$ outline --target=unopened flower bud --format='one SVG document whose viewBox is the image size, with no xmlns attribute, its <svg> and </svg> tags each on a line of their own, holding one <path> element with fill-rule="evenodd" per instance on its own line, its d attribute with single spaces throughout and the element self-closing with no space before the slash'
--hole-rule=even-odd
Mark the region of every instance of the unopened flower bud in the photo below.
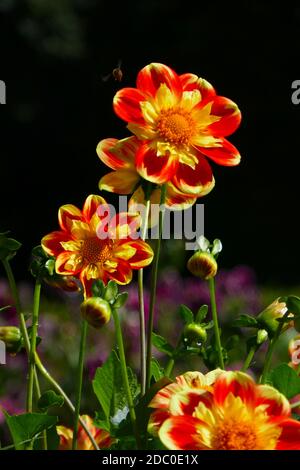
<svg viewBox="0 0 300 470">
<path fill-rule="evenodd" d="M 111 307 L 109 303 L 105 300 L 99 297 L 90 297 L 84 301 L 81 305 L 81 314 L 84 319 L 92 326 L 97 329 L 99 329 L 109 322 L 111 315 Z"/>
<path fill-rule="evenodd" d="M 260 345 L 266 341 L 268 340 L 268 332 L 264 329 L 259 329 L 257 333 L 257 344 Z"/>
<path fill-rule="evenodd" d="M 11 353 L 16 353 L 20 347 L 21 337 L 20 329 L 14 326 L 1 326 L 0 329 L 0 340 L 4 342 L 6 346 L 7 351 Z"/>
<path fill-rule="evenodd" d="M 187 267 L 192 274 L 204 280 L 208 280 L 212 278 L 216 275 L 218 267 L 217 263 L 214 257 L 210 253 L 198 251 L 192 255 L 192 257 L 188 260 Z"/>
<path fill-rule="evenodd" d="M 259 323 L 263 329 L 267 330 L 270 337 L 274 335 L 278 328 L 280 323 L 277 321 L 284 317 L 288 309 L 285 302 L 280 302 L 280 299 L 278 298 L 262 312 L 258 315 L 257 319 Z M 284 324 L 282 330 L 283 332 L 293 325 L 292 321 Z M 288 317 L 289 319 L 289 316 L 294 317 L 290 313 Z"/>
<path fill-rule="evenodd" d="M 206 342 L 207 338 L 207 333 L 205 329 L 200 325 L 196 323 L 190 323 L 185 326 L 183 334 L 184 338 L 184 341 L 189 344 L 193 344 L 194 343 L 199 346 Z"/>
</svg>

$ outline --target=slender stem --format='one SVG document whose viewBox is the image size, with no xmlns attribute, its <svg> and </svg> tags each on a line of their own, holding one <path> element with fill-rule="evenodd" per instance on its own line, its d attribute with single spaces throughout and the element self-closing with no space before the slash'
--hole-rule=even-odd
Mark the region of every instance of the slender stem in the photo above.
<svg viewBox="0 0 300 470">
<path fill-rule="evenodd" d="M 64 399 L 64 401 L 67 406 L 72 413 L 75 413 L 75 408 L 73 404 L 59 384 L 56 381 L 47 370 L 42 363 L 38 355 L 36 353 L 35 360 L 36 366 L 41 374 L 53 387 Z M 89 438 L 95 449 L 96 450 L 100 450 L 94 438 L 90 432 L 85 422 L 79 416 L 79 421 L 82 427 L 85 431 Z"/>
<path fill-rule="evenodd" d="M 171 374 L 174 367 L 175 362 L 173 358 L 170 358 L 165 368 L 165 372 L 164 373 L 166 377 L 170 377 Z"/>
<path fill-rule="evenodd" d="M 165 184 L 161 186 L 160 211 L 159 214 L 158 239 L 157 239 L 153 263 L 152 269 L 151 280 L 150 299 L 149 314 L 147 334 L 147 347 L 146 370 L 146 389 L 150 388 L 151 374 L 152 343 L 152 336 L 154 319 L 154 315 L 156 296 L 157 284 L 158 272 L 159 260 L 161 244 L 163 225 L 163 221 L 165 209 L 166 190 L 166 186 Z"/>
<path fill-rule="evenodd" d="M 300 401 L 298 401 L 296 402 L 291 404 L 291 409 L 292 409 L 296 408 L 300 406 Z"/>
<path fill-rule="evenodd" d="M 246 372 L 250 366 L 251 363 L 253 358 L 256 351 L 256 347 L 251 347 L 249 351 L 243 366 L 241 370 L 242 372 Z"/>
<path fill-rule="evenodd" d="M 139 269 L 138 274 L 138 289 L 139 303 L 140 337 L 140 356 L 141 378 L 141 393 L 142 397 L 145 393 L 146 383 L 146 342 L 145 319 L 144 297 L 143 280 L 143 269 Z M 141 229 L 141 239 L 145 241 L 147 228 L 150 209 L 150 198 L 146 202 L 146 207 L 144 213 L 144 217 Z"/>
<path fill-rule="evenodd" d="M 27 392 L 27 412 L 32 412 L 33 408 L 33 387 L 34 383 L 35 361 L 36 343 L 38 327 L 39 308 L 40 302 L 41 282 L 37 278 L 35 286 L 33 302 L 32 324 L 31 335 L 31 344 L 29 358 L 29 376 Z"/>
<path fill-rule="evenodd" d="M 218 320 L 218 319 L 215 290 L 215 283 L 214 278 L 212 278 L 208 280 L 210 296 L 212 313 L 212 317 L 214 325 L 214 330 L 216 346 L 218 355 L 219 363 L 220 368 L 224 369 L 224 364 L 222 350 L 220 335 Z"/>
<path fill-rule="evenodd" d="M 265 360 L 263 369 L 262 374 L 259 381 L 261 384 L 265 384 L 267 379 L 268 374 L 270 367 L 275 346 L 278 340 L 282 330 L 284 323 L 285 322 L 280 322 L 274 335 L 273 339 L 270 340 Z M 287 311 L 283 317 L 282 320 L 283 320 L 289 315 L 289 311 Z"/>
<path fill-rule="evenodd" d="M 123 337 L 117 309 L 112 309 L 112 311 L 115 327 L 116 337 L 117 341 L 120 360 L 122 377 L 128 404 L 129 412 L 133 429 L 138 447 L 140 446 L 140 440 L 139 436 L 137 432 L 136 423 L 136 415 L 131 391 L 128 377 L 126 359 L 125 355 Z"/>
<path fill-rule="evenodd" d="M 12 294 L 14 300 L 17 313 L 19 320 L 20 328 L 25 348 L 28 358 L 30 354 L 30 342 L 27 330 L 25 318 L 22 310 L 19 296 L 15 280 L 9 261 L 5 260 L 2 260 L 6 273 L 9 283 Z M 38 380 L 36 372 L 34 373 L 36 394 L 38 398 L 40 395 L 40 389 Z"/>
<path fill-rule="evenodd" d="M 76 450 L 77 448 L 78 423 L 79 419 L 82 392 L 84 357 L 86 345 L 87 329 L 88 325 L 86 321 L 82 319 L 81 330 L 81 335 L 79 355 L 78 363 L 77 376 L 77 388 L 76 395 L 75 410 L 73 431 L 73 435 L 72 450 Z"/>
</svg>

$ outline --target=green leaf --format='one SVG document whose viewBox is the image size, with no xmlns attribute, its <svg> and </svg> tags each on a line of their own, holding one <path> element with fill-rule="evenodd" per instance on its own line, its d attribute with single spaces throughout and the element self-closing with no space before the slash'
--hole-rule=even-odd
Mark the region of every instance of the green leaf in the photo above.
<svg viewBox="0 0 300 470">
<path fill-rule="evenodd" d="M 6 305 L 8 306 L 4 306 L 0 308 L 0 312 L 2 312 L 9 309 L 10 307 L 11 309 L 11 305 Z"/>
<path fill-rule="evenodd" d="M 48 390 L 42 394 L 38 401 L 38 408 L 42 411 L 46 411 L 49 409 L 47 408 L 55 407 L 59 407 L 63 406 L 64 402 L 64 398 L 60 395 L 56 394 L 53 390 Z"/>
<path fill-rule="evenodd" d="M 60 438 L 57 432 L 56 426 L 54 426 L 47 430 L 46 429 L 47 439 L 47 450 L 58 450 L 59 445 L 60 441 Z M 39 438 L 34 441 L 34 450 L 43 450 L 43 435 L 40 435 Z"/>
<path fill-rule="evenodd" d="M 279 365 L 279 366 L 272 370 L 268 377 L 268 381 L 270 381 L 275 388 L 289 399 L 300 393 L 300 378 L 297 374 L 295 370 L 290 367 L 285 363 Z"/>
<path fill-rule="evenodd" d="M 294 295 L 289 295 L 285 300 L 287 307 L 289 311 L 290 312 L 297 316 L 300 315 L 300 298 Z"/>
<path fill-rule="evenodd" d="M 155 348 L 161 352 L 165 353 L 166 354 L 171 357 L 173 356 L 174 350 L 173 346 L 172 346 L 168 343 L 166 339 L 159 335 L 154 333 L 152 333 L 152 342 Z"/>
<path fill-rule="evenodd" d="M 151 361 L 151 376 L 154 377 L 155 382 L 157 382 L 162 378 L 164 377 L 164 370 L 159 363 L 156 358 L 152 358 Z"/>
<path fill-rule="evenodd" d="M 186 323 L 192 323 L 194 320 L 194 315 L 192 311 L 186 306 L 182 304 L 180 307 L 180 311 L 179 312 L 181 317 L 185 324 Z"/>
<path fill-rule="evenodd" d="M 29 441 L 36 438 L 41 432 L 52 427 L 56 425 L 57 421 L 57 416 L 49 416 L 44 414 L 34 413 L 29 413 L 18 415 L 10 416 L 5 411 L 6 422 L 10 431 L 16 450 L 24 450 L 25 446 L 24 441 Z"/>
<path fill-rule="evenodd" d="M 196 315 L 196 317 L 195 322 L 200 324 L 206 318 L 208 311 L 208 306 L 206 305 L 202 305 L 199 309 Z"/>
<path fill-rule="evenodd" d="M 119 413 L 127 414 L 127 404 L 126 395 L 123 384 L 121 367 L 119 359 L 115 351 L 112 352 L 108 359 L 102 367 L 97 368 L 93 383 L 93 389 L 101 406 L 103 413 L 103 420 L 106 425 L 106 429 L 109 430 L 112 422 L 118 420 Z M 129 367 L 127 370 L 131 392 L 134 399 L 136 398 L 139 392 L 139 388 L 136 376 Z"/>
<path fill-rule="evenodd" d="M 116 297 L 118 294 L 118 287 L 115 281 L 110 280 L 105 288 L 104 299 L 110 302 L 114 301 Z"/>
<path fill-rule="evenodd" d="M 14 239 L 6 237 L 9 232 L 4 232 L 6 233 L 0 233 L 0 259 L 5 260 L 10 260 L 16 253 L 22 245 L 21 244 L 21 243 Z"/>
<path fill-rule="evenodd" d="M 255 318 L 248 315 L 241 315 L 240 317 L 233 321 L 232 326 L 235 327 L 252 327 L 254 328 L 258 326 L 257 320 Z"/>
<path fill-rule="evenodd" d="M 92 287 L 92 292 L 93 296 L 98 297 L 99 297 L 103 298 L 104 296 L 105 288 L 104 284 L 102 280 L 97 280 L 93 282 Z"/>
<path fill-rule="evenodd" d="M 123 293 L 118 294 L 114 303 L 113 302 L 113 307 L 116 308 L 121 308 L 126 302 L 128 297 L 128 293 L 127 292 L 123 292 Z"/>
</svg>

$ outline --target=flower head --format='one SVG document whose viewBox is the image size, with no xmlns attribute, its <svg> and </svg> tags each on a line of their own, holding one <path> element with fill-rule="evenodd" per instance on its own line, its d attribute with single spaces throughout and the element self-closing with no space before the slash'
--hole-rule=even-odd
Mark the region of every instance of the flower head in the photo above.
<svg viewBox="0 0 300 470">
<path fill-rule="evenodd" d="M 92 282 L 96 279 L 102 279 L 104 283 L 111 279 L 122 285 L 130 283 L 132 276 L 132 270 L 143 268 L 151 263 L 153 256 L 152 248 L 145 242 L 133 236 L 140 224 L 140 217 L 136 214 L 119 213 L 111 217 L 109 213 L 109 207 L 102 197 L 95 195 L 90 195 L 86 200 L 82 210 L 71 204 L 60 207 L 58 215 L 60 230 L 52 232 L 43 238 L 41 244 L 46 253 L 56 258 L 55 269 L 58 274 L 74 276 L 79 277 L 83 285 L 86 297 L 90 296 Z"/>
<path fill-rule="evenodd" d="M 278 298 L 271 304 L 262 312 L 256 317 L 262 327 L 267 330 L 271 338 L 275 333 L 278 328 L 279 324 L 278 320 L 282 319 L 286 314 L 288 310 L 286 302 L 282 301 Z M 293 314 L 289 312 L 287 319 L 291 318 L 291 321 L 284 324 L 282 330 L 284 331 L 293 325 Z"/>
<path fill-rule="evenodd" d="M 205 375 L 195 372 L 190 372 L 177 378 L 176 382 L 160 390 L 149 405 L 155 410 L 150 419 L 149 431 L 157 433 L 162 442 L 168 449 L 179 450 L 300 450 L 300 422 L 292 419 L 290 405 L 287 399 L 275 389 L 267 385 L 257 385 L 251 377 L 241 372 L 226 372 L 217 370 Z"/>
<path fill-rule="evenodd" d="M 87 415 L 80 416 L 86 424 L 89 430 L 94 438 L 100 449 L 109 448 L 114 443 L 114 439 L 110 437 L 108 432 L 100 429 L 95 426 L 91 417 Z M 57 426 L 57 432 L 60 438 L 59 450 L 72 450 L 73 430 L 64 426 Z M 83 428 L 79 422 L 77 444 L 77 450 L 95 450 L 88 436 Z"/>
<path fill-rule="evenodd" d="M 241 114 L 236 104 L 226 98 L 217 95 L 213 87 L 207 81 L 192 74 L 177 75 L 171 68 L 159 63 L 151 63 L 142 69 L 137 76 L 137 88 L 124 88 L 118 91 L 114 98 L 114 109 L 117 115 L 128 123 L 128 128 L 138 139 L 135 163 L 138 173 L 147 180 L 159 184 L 170 181 L 183 193 L 191 194 L 199 192 L 199 186 L 203 185 L 203 177 L 211 172 L 206 156 L 219 164 L 230 166 L 239 164 L 240 158 L 239 151 L 224 138 L 233 133 L 239 125 L 241 120 Z"/>
</svg>

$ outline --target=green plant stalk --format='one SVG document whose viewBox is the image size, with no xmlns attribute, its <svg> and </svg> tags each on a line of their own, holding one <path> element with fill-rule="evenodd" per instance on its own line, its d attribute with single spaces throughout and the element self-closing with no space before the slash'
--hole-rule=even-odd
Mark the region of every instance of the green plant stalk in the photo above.
<svg viewBox="0 0 300 470">
<path fill-rule="evenodd" d="M 158 272 L 159 260 L 161 244 L 163 225 L 163 221 L 165 209 L 164 205 L 166 198 L 166 183 L 161 186 L 161 190 L 160 207 L 159 218 L 158 237 L 156 245 L 152 269 L 151 279 L 150 298 L 149 315 L 147 333 L 147 347 L 146 370 L 146 390 L 150 388 L 151 374 L 152 343 L 152 337 L 156 296 L 157 284 Z"/>
<path fill-rule="evenodd" d="M 252 346 L 254 347 L 251 347 L 245 361 L 243 366 L 241 370 L 242 372 L 246 372 L 250 366 L 253 358 L 256 351 L 256 347 Z"/>
<path fill-rule="evenodd" d="M 38 327 L 39 307 L 40 303 L 41 283 L 38 278 L 35 285 L 33 303 L 32 323 L 31 338 L 31 342 L 29 358 L 29 375 L 27 393 L 27 407 L 26 405 L 27 412 L 33 412 L 33 388 L 34 382 L 35 362 L 36 344 Z"/>
<path fill-rule="evenodd" d="M 65 403 L 71 412 L 71 413 L 75 414 L 75 407 L 69 398 L 61 387 L 58 383 L 48 371 L 42 363 L 37 353 L 35 359 L 36 366 L 40 373 L 48 383 L 52 385 L 55 390 L 64 398 Z M 100 450 L 94 438 L 90 432 L 85 422 L 79 416 L 79 421 L 89 438 L 95 449 L 96 450 Z"/>
<path fill-rule="evenodd" d="M 138 269 L 138 285 L 139 307 L 140 335 L 140 356 L 141 378 L 141 395 L 144 396 L 146 387 L 146 340 L 145 317 L 144 299 L 143 278 L 143 269 Z M 150 210 L 150 199 L 146 199 L 146 204 L 143 223 L 141 229 L 141 239 L 145 240 L 148 223 L 149 214 Z"/>
<path fill-rule="evenodd" d="M 128 377 L 126 359 L 125 355 L 123 338 L 122 331 L 118 314 L 118 312 L 116 309 L 112 309 L 113 318 L 114 320 L 116 337 L 118 348 L 121 367 L 122 378 L 127 400 L 129 411 L 131 421 L 133 430 L 138 448 L 140 447 L 140 440 L 139 435 L 137 431 L 136 420 L 136 415 L 131 391 Z"/>
<path fill-rule="evenodd" d="M 81 334 L 79 356 L 78 362 L 77 377 L 77 387 L 76 394 L 75 411 L 74 418 L 73 433 L 72 450 L 76 450 L 77 448 L 78 423 L 79 419 L 81 402 L 82 390 L 83 379 L 84 357 L 85 351 L 88 325 L 86 321 L 82 319 L 81 330 Z"/>
<path fill-rule="evenodd" d="M 170 358 L 165 368 L 165 369 L 164 373 L 166 377 L 170 378 L 170 376 L 173 370 L 175 363 L 174 359 L 172 358 Z"/>
<path fill-rule="evenodd" d="M 224 364 L 222 350 L 220 335 L 218 320 L 218 319 L 215 290 L 215 283 L 214 278 L 208 279 L 210 297 L 212 313 L 212 317 L 214 326 L 215 341 L 217 350 L 219 363 L 219 367 L 224 370 Z"/>
<path fill-rule="evenodd" d="M 283 322 L 279 322 L 277 329 L 272 340 L 270 340 L 265 360 L 263 369 L 262 374 L 258 383 L 265 384 L 270 367 L 275 346 L 278 340 L 282 330 L 283 326 Z M 289 314 L 289 312 L 286 312 L 282 319 L 285 319 Z"/>
</svg>

